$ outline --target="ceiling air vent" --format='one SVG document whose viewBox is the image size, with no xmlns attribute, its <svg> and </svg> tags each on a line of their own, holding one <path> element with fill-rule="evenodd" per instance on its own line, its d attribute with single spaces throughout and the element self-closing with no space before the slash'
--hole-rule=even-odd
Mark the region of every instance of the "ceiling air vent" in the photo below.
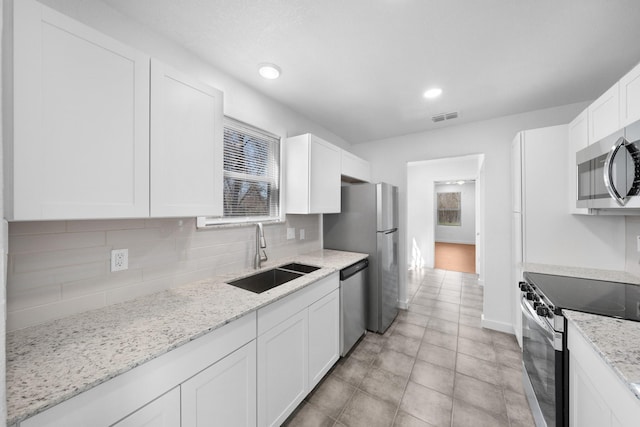
<svg viewBox="0 0 640 427">
<path fill-rule="evenodd" d="M 451 112 L 447 113 L 442 113 L 432 116 L 432 121 L 435 122 L 440 122 L 442 121 L 454 119 L 458 117 L 458 112 Z"/>
</svg>

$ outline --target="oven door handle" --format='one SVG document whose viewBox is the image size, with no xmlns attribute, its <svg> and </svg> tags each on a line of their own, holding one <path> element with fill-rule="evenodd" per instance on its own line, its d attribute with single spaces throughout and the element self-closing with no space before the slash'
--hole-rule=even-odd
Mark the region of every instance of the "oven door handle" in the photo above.
<svg viewBox="0 0 640 427">
<path fill-rule="evenodd" d="M 542 320 L 528 303 L 524 295 L 521 298 L 521 306 L 523 315 L 529 320 L 533 322 L 541 328 L 545 332 L 545 337 L 550 345 L 556 350 L 563 350 L 562 335 L 555 332 L 547 323 Z"/>
<path fill-rule="evenodd" d="M 624 206 L 627 200 L 626 193 L 624 196 L 620 194 L 618 190 L 615 186 L 613 174 L 614 159 L 620 150 L 620 149 L 625 147 L 628 142 L 624 137 L 620 137 L 611 149 L 606 158 L 603 169 L 605 186 L 609 194 L 616 202 L 620 206 Z"/>
</svg>

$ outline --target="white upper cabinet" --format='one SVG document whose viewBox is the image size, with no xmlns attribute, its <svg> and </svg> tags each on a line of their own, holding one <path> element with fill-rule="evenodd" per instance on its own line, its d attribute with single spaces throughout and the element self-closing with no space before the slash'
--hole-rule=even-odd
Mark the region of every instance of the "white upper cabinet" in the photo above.
<svg viewBox="0 0 640 427">
<path fill-rule="evenodd" d="M 151 62 L 151 171 L 151 217 L 184 216 L 217 216 L 222 214 L 223 150 L 222 144 L 223 136 L 222 120 L 223 116 L 223 93 L 188 76 L 154 59 Z"/>
<path fill-rule="evenodd" d="M 512 199 L 512 212 L 517 213 L 522 213 L 522 172 L 523 174 L 522 166 L 522 133 L 518 133 L 513 140 L 511 144 L 511 153 Z"/>
<path fill-rule="evenodd" d="M 149 57 L 113 39 L 31 0 L 13 1 L 13 19 L 7 32 L 14 37 L 8 48 L 13 50 L 12 55 L 4 53 L 13 63 L 5 64 L 7 116 L 4 142 L 5 152 L 6 217 L 10 220 L 27 220 L 142 217 L 149 216 Z"/>
<path fill-rule="evenodd" d="M 352 182 L 370 182 L 371 178 L 371 170 L 370 163 L 345 150 L 341 150 L 341 173 L 343 181 Z"/>
<path fill-rule="evenodd" d="M 620 126 L 623 127 L 628 125 L 640 119 L 640 64 L 639 64 L 623 77 L 619 82 L 620 100 Z"/>
<path fill-rule="evenodd" d="M 299 136 L 288 138 L 285 145 L 286 177 L 286 213 L 297 214 L 328 213 L 340 213 L 341 201 L 341 149 L 311 134 L 305 134 Z"/>
<path fill-rule="evenodd" d="M 569 124 L 568 129 L 569 134 L 568 137 L 568 161 L 567 166 L 568 174 L 569 213 L 574 214 L 589 214 L 589 209 L 576 207 L 577 195 L 577 176 L 576 153 L 589 145 L 589 141 L 588 110 L 585 110 L 580 114 Z"/>
<path fill-rule="evenodd" d="M 594 143 L 620 129 L 619 96 L 619 83 L 617 83 L 603 94 L 588 107 L 588 114 L 589 144 Z"/>
</svg>

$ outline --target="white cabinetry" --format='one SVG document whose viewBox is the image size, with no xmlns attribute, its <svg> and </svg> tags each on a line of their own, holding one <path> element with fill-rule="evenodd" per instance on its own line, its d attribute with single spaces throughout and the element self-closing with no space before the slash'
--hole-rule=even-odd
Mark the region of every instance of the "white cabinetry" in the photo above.
<svg viewBox="0 0 640 427">
<path fill-rule="evenodd" d="M 7 45 L 14 51 L 5 55 L 13 61 L 5 67 L 7 81 L 5 99 L 8 108 L 4 141 L 5 155 L 6 217 L 10 220 L 22 220 L 145 217 L 149 212 L 149 57 L 125 45 L 32 0 L 18 0 L 8 4 L 14 9 L 8 33 L 14 38 Z"/>
<path fill-rule="evenodd" d="M 617 83 L 604 93 L 588 107 L 589 144 L 594 143 L 620 129 L 620 115 L 619 110 L 620 106 L 619 97 L 619 83 Z"/>
<path fill-rule="evenodd" d="M 568 126 L 569 138 L 568 145 L 568 160 L 567 165 L 568 177 L 569 213 L 574 214 L 589 214 L 589 209 L 576 207 L 577 195 L 577 176 L 576 153 L 589 145 L 588 109 L 579 114 Z"/>
<path fill-rule="evenodd" d="M 570 425 L 577 427 L 618 427 L 638 425 L 640 417 L 640 401 L 596 352 L 570 321 L 567 338 L 570 358 L 569 365 L 569 397 Z"/>
<path fill-rule="evenodd" d="M 285 150 L 286 172 L 286 212 L 294 214 L 329 213 L 340 213 L 341 183 L 341 149 L 311 134 L 305 134 L 286 139 Z"/>
<path fill-rule="evenodd" d="M 330 276 L 258 311 L 258 398 L 258 426 L 278 426 L 284 421 L 338 359 L 339 355 L 339 307 L 338 274 L 334 273 Z"/>
<path fill-rule="evenodd" d="M 370 163 L 345 150 L 341 150 L 341 173 L 343 181 L 352 182 L 370 182 L 371 178 L 371 170 Z"/>
<path fill-rule="evenodd" d="M 154 59 L 151 63 L 151 217 L 184 216 L 217 216 L 222 214 L 223 149 L 222 144 L 223 95 L 220 91 L 196 80 Z"/>
<path fill-rule="evenodd" d="M 621 79 L 619 83 L 620 103 L 620 126 L 623 127 L 628 125 L 640 119 L 640 64 L 635 67 Z"/>
<path fill-rule="evenodd" d="M 309 336 L 308 340 L 309 350 L 309 364 L 308 368 L 309 376 L 309 382 L 308 389 L 311 390 L 315 387 L 337 361 L 339 357 L 339 322 L 340 318 L 339 307 L 339 291 L 336 290 L 313 304 L 309 308 L 309 317 L 308 324 Z"/>
<path fill-rule="evenodd" d="M 180 388 L 177 387 L 120 421 L 113 425 L 113 427 L 181 427 L 180 414 Z"/>
<path fill-rule="evenodd" d="M 523 139 L 523 133 L 518 133 L 512 142 L 511 147 L 512 207 L 512 221 L 511 225 L 512 237 L 512 258 L 511 283 L 513 284 L 512 291 L 512 313 L 515 335 L 520 346 L 522 346 L 522 320 L 520 306 L 520 292 L 516 284 L 522 280 L 522 264 L 524 260 L 523 228 L 522 185 L 523 161 L 522 151 Z"/>
<path fill-rule="evenodd" d="M 198 374 L 181 385 L 182 401 L 182 427 L 212 426 L 216 425 L 225 426 L 256 426 L 256 345 L 253 341 Z"/>
</svg>

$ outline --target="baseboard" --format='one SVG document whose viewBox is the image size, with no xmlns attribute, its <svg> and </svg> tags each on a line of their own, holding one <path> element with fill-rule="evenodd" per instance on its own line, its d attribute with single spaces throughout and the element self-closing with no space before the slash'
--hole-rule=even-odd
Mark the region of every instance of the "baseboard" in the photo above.
<svg viewBox="0 0 640 427">
<path fill-rule="evenodd" d="M 444 240 L 438 240 L 434 242 L 437 243 L 443 243 L 458 244 L 471 245 L 475 246 L 476 244 L 475 240 L 470 242 L 466 241 L 462 241 Z"/>
<path fill-rule="evenodd" d="M 502 322 L 486 319 L 483 313 L 481 320 L 482 327 L 514 335 L 515 333 L 513 325 L 509 323 Z"/>
<path fill-rule="evenodd" d="M 409 308 L 409 299 L 404 300 L 406 301 L 398 301 L 398 308 L 406 310 Z"/>
</svg>

